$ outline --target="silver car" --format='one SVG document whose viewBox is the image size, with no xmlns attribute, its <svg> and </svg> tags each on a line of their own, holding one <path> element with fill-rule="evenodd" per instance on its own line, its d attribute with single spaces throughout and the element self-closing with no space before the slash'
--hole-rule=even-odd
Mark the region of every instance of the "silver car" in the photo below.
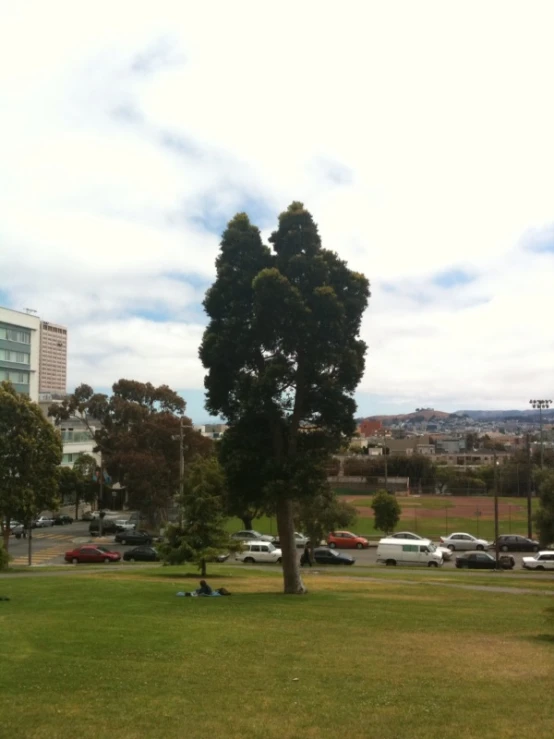
<svg viewBox="0 0 554 739">
<path fill-rule="evenodd" d="M 275 537 L 268 535 L 264 535 L 257 531 L 253 530 L 242 530 L 232 534 L 230 538 L 234 540 L 245 541 L 262 541 L 273 542 Z"/>
<path fill-rule="evenodd" d="M 467 533 L 453 533 L 448 536 L 440 538 L 440 544 L 453 551 L 466 551 L 485 550 L 492 545 L 489 541 L 475 537 Z"/>
</svg>

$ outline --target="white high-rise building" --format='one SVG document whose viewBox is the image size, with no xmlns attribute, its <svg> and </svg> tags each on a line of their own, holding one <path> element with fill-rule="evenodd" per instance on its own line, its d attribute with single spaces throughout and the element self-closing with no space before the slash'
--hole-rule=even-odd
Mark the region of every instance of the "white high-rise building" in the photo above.
<svg viewBox="0 0 554 739">
<path fill-rule="evenodd" d="M 33 402 L 38 402 L 39 396 L 40 333 L 40 318 L 35 315 L 0 307 L 0 381 L 9 380 L 18 392 L 27 394 Z"/>
</svg>

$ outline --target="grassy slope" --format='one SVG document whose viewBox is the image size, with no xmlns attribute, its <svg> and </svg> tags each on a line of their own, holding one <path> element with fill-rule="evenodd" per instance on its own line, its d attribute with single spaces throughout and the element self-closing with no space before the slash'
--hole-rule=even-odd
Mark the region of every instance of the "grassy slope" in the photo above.
<svg viewBox="0 0 554 739">
<path fill-rule="evenodd" d="M 378 583 L 309 574 L 311 593 L 308 597 L 281 597 L 278 573 L 249 571 L 213 579 L 213 585 L 225 584 L 236 595 L 218 599 L 176 599 L 175 591 L 191 587 L 171 570 L 130 570 L 63 577 L 8 578 L 0 581 L 0 591 L 13 599 L 0 605 L 0 644 L 0 732 L 9 725 L 9 737 L 25 739 L 116 736 L 120 739 L 196 737 L 329 737 L 339 732 L 350 738 L 409 739 L 515 737 L 551 738 L 551 718 L 554 712 L 554 642 L 539 636 L 554 631 L 544 612 L 553 600 L 543 595 L 494 594 L 441 588 L 423 583 L 410 587 L 390 579 Z"/>
</svg>

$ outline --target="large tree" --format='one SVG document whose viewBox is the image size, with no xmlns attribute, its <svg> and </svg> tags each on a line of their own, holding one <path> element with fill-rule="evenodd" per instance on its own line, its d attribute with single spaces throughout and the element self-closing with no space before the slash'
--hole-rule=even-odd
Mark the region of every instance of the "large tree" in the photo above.
<svg viewBox="0 0 554 739">
<path fill-rule="evenodd" d="M 129 504 L 142 513 L 150 521 L 157 524 L 164 516 L 179 489 L 180 461 L 180 431 L 182 425 L 184 442 L 183 447 L 185 459 L 191 459 L 197 454 L 207 454 L 211 448 L 211 442 L 193 429 L 191 421 L 184 414 L 186 404 L 183 398 L 166 386 L 155 387 L 151 384 L 122 379 L 113 385 L 111 395 L 97 394 L 88 385 L 82 385 L 61 404 L 50 407 L 50 412 L 59 422 L 74 417 L 81 419 L 89 430 L 102 456 L 102 464 L 113 480 L 117 480 L 129 490 Z"/>
<path fill-rule="evenodd" d="M 59 467 L 62 457 L 62 445 L 60 435 L 44 416 L 37 405 L 24 396 L 17 393 L 9 383 L 3 382 L 0 386 L 0 523 L 6 552 L 9 546 L 9 532 L 2 522 L 17 518 L 30 525 L 30 519 L 42 510 L 56 508 L 57 504 Z"/>
<path fill-rule="evenodd" d="M 259 489 L 241 492 L 257 502 L 270 501 L 275 510 L 282 550 L 285 594 L 305 592 L 299 571 L 294 536 L 293 502 L 318 494 L 324 461 L 355 431 L 353 394 L 363 374 L 366 347 L 359 337 L 361 321 L 369 296 L 369 283 L 363 275 L 351 271 L 336 253 L 322 248 L 316 224 L 301 203 L 293 203 L 279 218 L 278 229 L 269 237 L 273 250 L 264 245 L 259 232 L 244 213 L 234 216 L 223 235 L 220 253 L 216 262 L 217 276 L 203 303 L 210 320 L 199 352 L 206 370 L 207 410 L 226 418 L 235 444 L 253 451 L 252 467 Z"/>
</svg>

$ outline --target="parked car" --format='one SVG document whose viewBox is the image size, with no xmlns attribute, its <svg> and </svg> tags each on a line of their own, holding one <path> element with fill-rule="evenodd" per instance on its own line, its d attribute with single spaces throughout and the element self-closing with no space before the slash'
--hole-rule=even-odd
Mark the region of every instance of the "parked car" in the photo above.
<svg viewBox="0 0 554 739">
<path fill-rule="evenodd" d="M 355 559 L 349 555 L 345 554 L 340 554 L 333 549 L 325 548 L 321 547 L 314 550 L 314 559 L 317 564 L 328 565 L 352 565 L 355 563 Z"/>
<path fill-rule="evenodd" d="M 15 536 L 17 538 L 21 538 L 22 535 L 25 535 L 26 531 L 24 524 L 20 523 L 21 522 L 14 520 L 9 521 L 11 522 L 4 521 L 4 527 L 8 529 L 10 534 Z"/>
<path fill-rule="evenodd" d="M 540 548 L 539 542 L 522 536 L 514 535 L 502 535 L 498 537 L 498 545 L 500 550 L 504 552 L 511 551 L 525 551 L 538 552 Z M 490 548 L 495 548 L 496 545 L 494 541 Z"/>
<path fill-rule="evenodd" d="M 65 561 L 75 564 L 80 563 L 109 563 L 119 561 L 122 555 L 116 551 L 111 551 L 102 546 L 86 545 L 76 548 L 65 553 Z"/>
<path fill-rule="evenodd" d="M 66 514 L 56 514 L 53 519 L 53 525 L 68 525 L 73 523 L 74 519 L 70 516 Z"/>
<path fill-rule="evenodd" d="M 115 538 L 115 542 L 124 544 L 149 545 L 152 543 L 153 539 L 149 533 L 144 531 L 125 531 L 116 533 Z"/>
<path fill-rule="evenodd" d="M 275 537 L 268 535 L 264 535 L 259 532 L 255 530 L 242 530 L 232 534 L 230 538 L 234 540 L 247 541 L 264 541 L 273 542 Z"/>
<path fill-rule="evenodd" d="M 126 519 L 115 519 L 116 528 L 118 532 L 131 531 L 135 530 L 136 526 L 135 522 L 131 522 L 130 520 Z"/>
<path fill-rule="evenodd" d="M 139 561 L 155 562 L 160 560 L 156 549 L 150 546 L 141 545 L 125 552 L 123 556 L 123 560 L 132 562 Z"/>
<path fill-rule="evenodd" d="M 385 537 L 379 541 L 376 559 L 377 563 L 383 563 L 388 566 L 405 565 L 415 565 L 433 567 L 442 566 L 443 562 L 442 554 L 438 552 L 436 547 L 430 540 L 426 539 L 419 540 L 409 539 L 404 540 L 390 537 Z"/>
<path fill-rule="evenodd" d="M 337 531 L 329 534 L 327 538 L 327 543 L 330 548 L 353 548 L 362 549 L 370 547 L 367 539 L 347 531 Z"/>
<path fill-rule="evenodd" d="M 421 536 L 412 532 L 398 532 L 393 534 L 388 538 L 395 538 L 409 540 L 424 540 L 424 537 Z M 446 547 L 436 546 L 437 551 L 438 551 L 443 555 L 443 560 L 448 561 L 452 558 L 452 550 Z"/>
<path fill-rule="evenodd" d="M 496 559 L 489 553 L 481 551 L 467 552 L 456 557 L 455 564 L 456 568 L 479 569 L 496 569 Z M 503 555 L 499 560 L 499 564 L 502 569 L 513 569 L 515 562 L 514 558 L 510 555 Z"/>
<path fill-rule="evenodd" d="M 295 539 L 296 543 L 296 547 L 300 548 L 304 548 L 308 542 L 308 537 L 298 532 L 294 532 Z M 280 547 L 280 542 L 279 537 L 275 537 L 272 542 L 276 547 Z"/>
<path fill-rule="evenodd" d="M 81 517 L 82 522 L 83 521 L 91 521 L 99 517 L 97 513 L 97 512 L 88 511 L 84 513 L 83 513 Z"/>
<path fill-rule="evenodd" d="M 36 519 L 32 524 L 32 528 L 39 528 L 50 527 L 54 525 L 54 520 L 52 517 L 43 515 Z"/>
<path fill-rule="evenodd" d="M 446 537 L 440 537 L 440 544 L 454 551 L 463 550 L 461 551 L 474 550 L 484 550 L 490 547 L 491 543 L 484 539 L 477 538 L 468 533 L 453 533 Z"/>
<path fill-rule="evenodd" d="M 269 563 L 280 563 L 282 556 L 281 550 L 277 548 L 270 542 L 259 540 L 244 543 L 242 551 L 235 553 L 235 560 L 247 563 L 254 563 L 258 562 Z"/>
<path fill-rule="evenodd" d="M 115 520 L 111 519 L 102 519 L 102 534 L 113 534 L 117 533 L 117 526 Z M 89 527 L 89 533 L 94 536 L 99 535 L 100 531 L 100 519 L 95 519 L 90 522 Z"/>
<path fill-rule="evenodd" d="M 548 570 L 554 570 L 554 551 L 541 551 L 533 557 L 522 557 L 522 565 L 525 569 L 541 571 Z"/>
</svg>

